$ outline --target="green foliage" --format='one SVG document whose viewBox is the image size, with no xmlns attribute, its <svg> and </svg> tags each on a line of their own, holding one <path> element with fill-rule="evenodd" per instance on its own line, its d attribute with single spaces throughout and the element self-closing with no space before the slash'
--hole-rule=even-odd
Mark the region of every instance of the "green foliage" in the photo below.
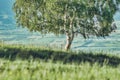
<svg viewBox="0 0 120 80">
<path fill-rule="evenodd" d="M 74 33 L 78 34 L 79 32 L 84 38 L 88 38 L 91 35 L 101 36 L 103 37 L 109 35 L 109 33 L 113 31 L 114 30 L 111 25 L 114 20 L 113 21 L 113 16 L 117 9 L 120 1 L 118 0 L 16 0 L 14 5 L 13 7 L 16 14 L 17 23 L 22 26 L 25 27 L 26 27 L 31 31 L 39 31 L 42 33 L 49 33 L 51 32 L 57 34 L 65 34 L 65 32 L 68 32 L 69 34 Z M 95 18 L 96 20 L 92 19 Z"/>
</svg>

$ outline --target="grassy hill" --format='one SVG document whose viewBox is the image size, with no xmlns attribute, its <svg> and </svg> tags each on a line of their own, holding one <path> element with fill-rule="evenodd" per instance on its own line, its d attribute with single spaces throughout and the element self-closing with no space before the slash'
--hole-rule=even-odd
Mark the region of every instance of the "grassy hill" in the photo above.
<svg viewBox="0 0 120 80">
<path fill-rule="evenodd" d="M 101 52 L 86 52 L 80 51 L 76 52 L 68 51 L 69 52 L 58 50 L 54 50 L 53 48 L 39 47 L 31 45 L 9 45 L 2 43 L 0 45 L 0 79 L 3 80 L 119 80 L 120 78 L 120 71 L 119 73 L 120 67 L 120 55 L 115 53 L 113 54 Z"/>
</svg>

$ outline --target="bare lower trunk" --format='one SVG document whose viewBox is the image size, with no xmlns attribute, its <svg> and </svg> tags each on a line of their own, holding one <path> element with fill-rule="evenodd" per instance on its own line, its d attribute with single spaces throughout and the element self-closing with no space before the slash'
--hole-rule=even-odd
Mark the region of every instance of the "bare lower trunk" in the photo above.
<svg viewBox="0 0 120 80">
<path fill-rule="evenodd" d="M 66 41 L 65 50 L 67 50 L 68 51 L 71 47 L 72 42 L 74 37 L 74 33 L 71 34 L 67 33 L 66 34 L 67 40 Z"/>
<path fill-rule="evenodd" d="M 71 47 L 71 43 L 72 43 L 68 38 L 66 41 L 65 50 L 69 50 Z"/>
</svg>

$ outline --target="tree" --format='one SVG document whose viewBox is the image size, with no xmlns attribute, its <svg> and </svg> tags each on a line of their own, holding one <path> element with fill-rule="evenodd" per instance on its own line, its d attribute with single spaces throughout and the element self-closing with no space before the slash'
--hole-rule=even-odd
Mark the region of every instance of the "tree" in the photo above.
<svg viewBox="0 0 120 80">
<path fill-rule="evenodd" d="M 109 35 L 112 31 L 116 29 L 116 28 L 115 24 L 111 25 L 114 21 L 113 16 L 118 8 L 118 7 L 120 0 L 16 0 L 14 4 L 13 8 L 16 14 L 16 18 L 18 25 L 21 25 L 22 27 L 26 27 L 31 31 L 38 31 L 44 34 L 49 33 L 53 33 L 57 35 L 60 34 L 65 34 L 67 38 L 66 43 L 65 49 L 67 50 L 71 48 L 70 47 L 74 38 L 75 34 L 81 34 L 84 38 L 88 38 L 91 36 L 104 37 Z"/>
</svg>

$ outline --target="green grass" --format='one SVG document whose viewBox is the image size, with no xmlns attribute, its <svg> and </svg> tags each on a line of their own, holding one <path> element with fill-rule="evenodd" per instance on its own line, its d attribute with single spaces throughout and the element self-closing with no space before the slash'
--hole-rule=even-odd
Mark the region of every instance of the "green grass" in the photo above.
<svg viewBox="0 0 120 80">
<path fill-rule="evenodd" d="M 82 63 L 78 65 L 74 64 L 67 64 L 59 63 L 45 62 L 37 60 L 35 61 L 31 60 L 31 61 L 24 60 L 26 61 L 18 60 L 14 61 L 4 60 L 2 59 L 0 63 L 0 79 L 3 80 L 119 80 L 120 78 L 120 66 L 119 66 L 115 68 L 111 67 L 107 65 L 100 66 L 98 63 L 94 63 L 91 67 L 91 64 L 87 62 L 86 63 Z"/>
<path fill-rule="evenodd" d="M 55 50 L 48 48 L 43 47 L 41 48 L 29 45 L 28 46 L 22 45 L 7 45 L 2 43 L 1 45 L 0 43 L 0 80 L 119 80 L 120 78 L 120 56 L 116 54 L 111 54 L 99 52 L 97 53 L 89 52 L 81 52 L 83 51 L 75 52 L 70 51 L 68 52 L 59 50 Z"/>
</svg>

